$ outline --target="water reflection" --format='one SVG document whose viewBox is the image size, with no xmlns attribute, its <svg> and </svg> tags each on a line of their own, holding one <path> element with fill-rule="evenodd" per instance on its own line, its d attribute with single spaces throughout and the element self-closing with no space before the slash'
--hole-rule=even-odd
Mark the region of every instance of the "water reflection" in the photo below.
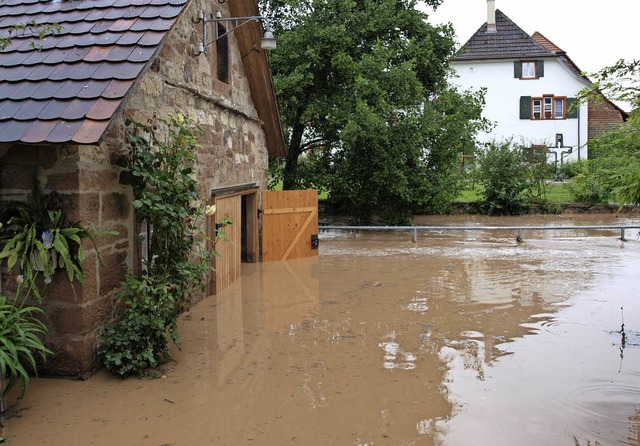
<svg viewBox="0 0 640 446">
<path fill-rule="evenodd" d="M 42 444 L 79 445 L 135 444 L 210 445 L 533 445 L 640 444 L 640 341 L 640 309 L 636 303 L 637 272 L 640 265 L 640 243 L 634 240 L 621 247 L 615 236 L 539 234 L 518 245 L 512 237 L 489 232 L 421 237 L 416 245 L 405 233 L 344 234 L 336 232 L 323 236 L 319 258 L 245 265 L 240 281 L 197 305 L 183 321 L 183 352 L 172 351 L 175 362 L 165 368 L 165 379 L 119 381 L 102 372 L 86 382 L 35 380 L 20 417 L 9 421 L 5 433 L 11 446 Z M 624 307 L 626 341 L 622 347 L 620 307 Z"/>
</svg>

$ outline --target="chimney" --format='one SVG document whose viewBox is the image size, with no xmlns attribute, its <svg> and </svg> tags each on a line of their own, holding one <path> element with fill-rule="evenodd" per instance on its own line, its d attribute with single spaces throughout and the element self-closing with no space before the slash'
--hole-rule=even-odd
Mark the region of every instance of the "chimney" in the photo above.
<svg viewBox="0 0 640 446">
<path fill-rule="evenodd" d="M 495 0 L 487 0 L 487 33 L 497 33 L 495 14 Z"/>
</svg>

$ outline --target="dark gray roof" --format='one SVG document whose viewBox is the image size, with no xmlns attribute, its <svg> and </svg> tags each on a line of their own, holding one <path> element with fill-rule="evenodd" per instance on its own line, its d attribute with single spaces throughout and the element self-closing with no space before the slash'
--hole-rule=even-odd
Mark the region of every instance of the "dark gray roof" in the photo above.
<svg viewBox="0 0 640 446">
<path fill-rule="evenodd" d="M 497 32 L 487 33 L 487 23 L 483 24 L 477 32 L 462 46 L 452 60 L 456 61 L 501 59 L 537 58 L 555 56 L 555 54 L 541 45 L 519 27 L 498 9 L 495 14 Z"/>
<path fill-rule="evenodd" d="M 0 36 L 10 35 L 12 26 L 30 22 L 59 24 L 62 32 L 37 39 L 29 32 L 15 34 L 10 44 L 0 54 L 0 142 L 47 143 L 74 142 L 84 144 L 93 144 L 99 142 L 113 117 L 122 105 L 128 92 L 156 55 L 164 39 L 186 6 L 189 0 L 78 0 L 59 2 L 36 0 L 0 1 Z"/>
</svg>

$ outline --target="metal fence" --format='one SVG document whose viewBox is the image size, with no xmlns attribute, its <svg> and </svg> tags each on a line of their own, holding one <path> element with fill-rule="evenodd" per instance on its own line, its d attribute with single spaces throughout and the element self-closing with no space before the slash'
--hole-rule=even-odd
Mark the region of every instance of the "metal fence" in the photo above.
<svg viewBox="0 0 640 446">
<path fill-rule="evenodd" d="M 613 230 L 620 231 L 620 240 L 627 241 L 625 235 L 627 230 L 640 229 L 640 225 L 588 225 L 566 226 L 334 226 L 331 225 L 327 226 L 319 226 L 319 231 L 334 230 L 361 231 L 411 231 L 413 243 L 418 241 L 418 231 L 424 232 L 443 231 L 517 231 L 516 241 L 523 241 L 523 231 L 569 230 Z"/>
</svg>

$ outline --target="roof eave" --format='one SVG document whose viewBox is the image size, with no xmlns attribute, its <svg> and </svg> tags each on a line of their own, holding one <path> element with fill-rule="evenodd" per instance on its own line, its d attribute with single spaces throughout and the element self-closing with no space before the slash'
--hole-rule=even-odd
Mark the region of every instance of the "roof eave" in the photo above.
<svg viewBox="0 0 640 446">
<path fill-rule="evenodd" d="M 243 59 L 243 63 L 250 88 L 251 97 L 259 117 L 263 124 L 269 156 L 284 156 L 286 152 L 286 146 L 278 108 L 275 87 L 266 51 L 258 49 L 254 46 L 262 37 L 262 28 L 259 22 L 253 21 L 244 26 L 236 29 L 235 34 L 241 54 L 246 55 Z M 258 16 L 259 13 L 256 0 L 237 0 L 229 3 L 230 11 L 232 16 L 239 17 Z"/>
</svg>

